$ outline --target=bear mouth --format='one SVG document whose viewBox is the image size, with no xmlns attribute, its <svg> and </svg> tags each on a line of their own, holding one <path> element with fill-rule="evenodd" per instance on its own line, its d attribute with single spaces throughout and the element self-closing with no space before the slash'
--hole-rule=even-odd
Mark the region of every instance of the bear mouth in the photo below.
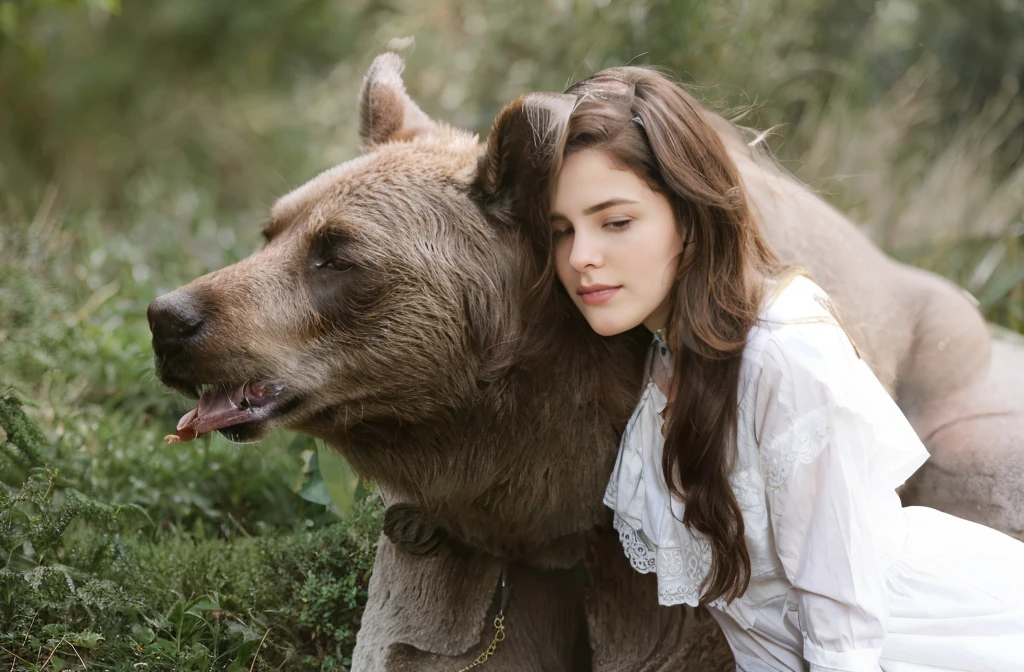
<svg viewBox="0 0 1024 672">
<path fill-rule="evenodd" d="M 297 406 L 298 400 L 285 394 L 286 388 L 284 384 L 268 381 L 193 386 L 199 397 L 197 406 L 182 416 L 177 425 L 177 433 L 165 436 L 165 442 L 170 443 L 190 441 L 210 432 L 219 431 L 228 439 L 239 443 L 254 440 L 264 433 L 265 425 L 272 419 Z"/>
</svg>

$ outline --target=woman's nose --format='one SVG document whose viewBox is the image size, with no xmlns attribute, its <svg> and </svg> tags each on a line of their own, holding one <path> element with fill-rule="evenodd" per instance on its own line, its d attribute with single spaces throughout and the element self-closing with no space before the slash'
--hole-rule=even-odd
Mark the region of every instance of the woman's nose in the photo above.
<svg viewBox="0 0 1024 672">
<path fill-rule="evenodd" d="M 603 256 L 599 244 L 588 236 L 577 233 L 574 237 L 572 248 L 570 252 L 569 261 L 570 266 L 576 271 L 581 273 L 588 269 L 599 268 L 603 263 Z"/>
</svg>

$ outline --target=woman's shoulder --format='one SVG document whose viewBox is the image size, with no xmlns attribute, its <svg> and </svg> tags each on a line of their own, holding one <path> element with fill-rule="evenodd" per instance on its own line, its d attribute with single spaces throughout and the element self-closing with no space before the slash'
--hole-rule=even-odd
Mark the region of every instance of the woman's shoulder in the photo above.
<svg viewBox="0 0 1024 672">
<path fill-rule="evenodd" d="M 759 373 L 766 363 L 791 370 L 795 368 L 823 372 L 842 360 L 858 357 L 857 351 L 842 325 L 836 309 L 827 293 L 809 277 L 798 275 L 769 289 L 757 322 L 750 332 L 744 355 L 750 374 Z"/>
<path fill-rule="evenodd" d="M 791 278 L 771 283 L 759 315 L 759 326 L 775 331 L 804 323 L 825 321 L 836 322 L 828 293 L 810 278 L 804 275 L 797 275 Z"/>
</svg>

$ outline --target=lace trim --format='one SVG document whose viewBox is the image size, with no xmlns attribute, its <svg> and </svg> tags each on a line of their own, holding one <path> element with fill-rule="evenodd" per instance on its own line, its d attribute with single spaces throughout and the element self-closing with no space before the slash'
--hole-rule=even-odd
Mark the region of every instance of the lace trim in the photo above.
<svg viewBox="0 0 1024 672">
<path fill-rule="evenodd" d="M 659 604 L 663 606 L 674 606 L 680 604 L 698 606 L 700 597 L 699 589 L 711 568 L 711 544 L 701 535 L 689 535 L 692 546 L 685 551 L 676 546 L 660 548 L 653 544 L 642 532 L 635 529 L 623 518 L 617 514 L 613 517 L 613 527 L 617 530 L 624 552 L 632 567 L 640 573 L 653 573 L 657 575 Z"/>
<path fill-rule="evenodd" d="M 618 531 L 620 542 L 631 565 L 636 571 L 647 574 L 656 571 L 657 562 L 654 545 L 649 542 L 644 535 L 636 530 L 616 513 L 613 520 L 613 527 Z"/>
<path fill-rule="evenodd" d="M 798 464 L 809 464 L 817 458 L 825 447 L 825 440 L 831 429 L 828 406 L 823 406 L 797 419 L 788 430 L 773 440 L 768 446 L 761 449 L 760 456 L 761 471 L 767 490 L 776 490 L 784 485 Z"/>
<path fill-rule="evenodd" d="M 685 586 L 681 585 L 672 587 L 662 587 L 659 583 L 658 598 L 660 606 L 675 606 L 683 604 L 695 607 L 699 605 L 699 596 L 692 586 Z"/>
<path fill-rule="evenodd" d="M 730 478 L 730 483 L 740 508 L 744 510 L 758 510 L 766 507 L 763 495 L 763 488 L 761 484 L 761 479 L 757 478 L 753 469 L 742 469 L 733 473 Z"/>
</svg>

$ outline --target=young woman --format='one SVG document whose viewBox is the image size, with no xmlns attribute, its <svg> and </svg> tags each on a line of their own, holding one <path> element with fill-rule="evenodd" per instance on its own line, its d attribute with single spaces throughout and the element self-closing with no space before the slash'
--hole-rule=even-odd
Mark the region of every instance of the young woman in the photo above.
<svg viewBox="0 0 1024 672">
<path fill-rule="evenodd" d="M 703 121 L 697 102 L 662 74 L 639 67 L 604 70 L 570 89 L 579 99 L 553 157 L 545 279 L 554 302 L 572 303 L 593 330 L 608 337 L 642 325 L 653 334 L 646 386 L 625 431 L 605 499 L 633 568 L 657 574 L 660 604 L 706 605 L 725 632 L 741 671 L 1024 671 L 1024 544 L 1001 533 L 927 508 L 903 508 L 895 491 L 927 458 L 927 452 L 904 416 L 857 353 L 822 289 L 798 270 L 782 264 L 761 236 L 746 203 L 739 177 L 717 135 Z"/>
</svg>

